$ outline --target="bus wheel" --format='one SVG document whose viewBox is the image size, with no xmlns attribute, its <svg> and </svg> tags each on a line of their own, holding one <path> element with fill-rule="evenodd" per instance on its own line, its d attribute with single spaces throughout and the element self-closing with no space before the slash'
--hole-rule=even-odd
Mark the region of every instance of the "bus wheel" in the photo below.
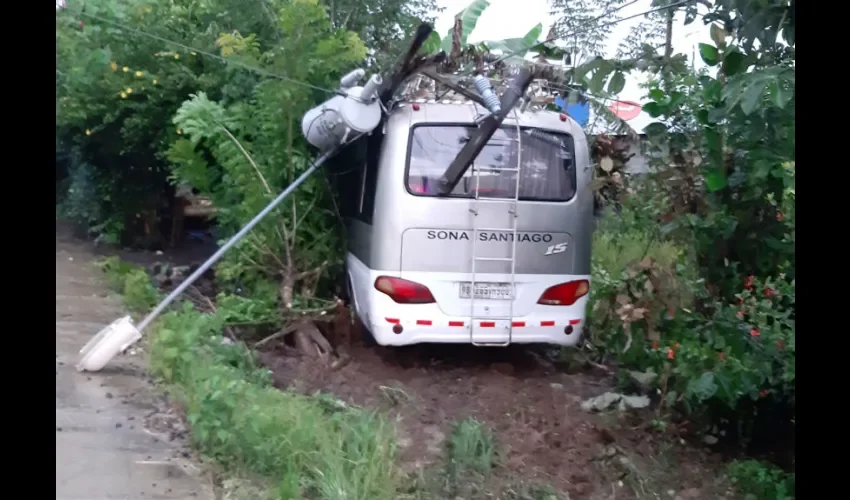
<svg viewBox="0 0 850 500">
<path fill-rule="evenodd" d="M 350 280 L 346 275 L 346 284 L 345 291 L 347 296 L 346 299 L 354 320 L 353 325 L 355 336 L 360 338 L 363 344 L 367 347 L 373 347 L 378 345 L 372 334 L 367 327 L 362 321 L 357 312 L 355 301 Z"/>
<path fill-rule="evenodd" d="M 338 294 L 338 299 L 340 300 L 347 306 L 351 305 L 351 296 L 349 279 L 346 272 L 340 284 L 339 282 L 337 286 Z"/>
<path fill-rule="evenodd" d="M 374 337 L 367 327 L 355 312 L 354 327 L 357 334 L 360 338 L 364 346 L 369 347 L 374 347 L 378 345 Z"/>
</svg>

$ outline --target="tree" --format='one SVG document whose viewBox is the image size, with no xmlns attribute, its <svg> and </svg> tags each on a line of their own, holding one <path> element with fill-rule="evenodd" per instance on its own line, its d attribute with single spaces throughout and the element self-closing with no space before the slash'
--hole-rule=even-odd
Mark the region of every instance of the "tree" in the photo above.
<svg viewBox="0 0 850 500">
<path fill-rule="evenodd" d="M 599 26 L 603 23 L 611 21 L 616 14 L 609 14 L 623 1 L 619 0 L 553 0 L 551 14 L 555 16 L 560 16 L 553 26 L 554 33 L 566 44 L 566 49 L 573 67 L 577 66 L 580 62 L 596 56 L 604 56 L 606 51 L 606 44 L 612 30 L 612 26 Z"/>
<path fill-rule="evenodd" d="M 653 75 L 643 109 L 657 121 L 645 128 L 651 147 L 659 154 L 645 186 L 652 195 L 641 201 L 653 211 L 641 230 L 688 250 L 686 262 L 693 262 L 698 280 L 683 270 L 667 273 L 666 282 L 697 293 L 693 308 L 668 309 L 667 305 L 647 306 L 647 295 L 658 295 L 657 276 L 666 271 L 647 261 L 639 263 L 627 279 L 615 283 L 609 298 L 622 314 L 623 324 L 606 347 L 616 353 L 622 367 L 659 372 L 667 392 L 666 403 L 692 413 L 692 422 L 705 415 L 721 429 L 746 441 L 763 426 L 776 431 L 778 423 L 793 427 L 795 398 L 795 210 L 795 79 L 794 4 L 786 0 L 750 1 L 700 1 L 707 11 L 702 18 L 713 42 L 699 45 L 699 56 L 708 68 L 698 71 L 682 63 L 681 54 L 595 62 L 593 79 L 600 85 L 619 71 L 649 70 Z M 626 315 L 640 307 L 640 319 Z"/>
<path fill-rule="evenodd" d="M 551 15 L 559 16 L 553 27 L 554 34 L 566 44 L 566 50 L 570 57 L 570 62 L 574 68 L 586 60 L 599 56 L 606 57 L 608 50 L 608 42 L 616 24 L 623 16 L 621 11 L 636 2 L 621 0 L 552 0 Z M 629 34 L 617 47 L 617 58 L 635 57 L 644 53 L 644 46 L 660 47 L 663 41 L 666 15 L 656 12 L 652 12 L 645 15 L 641 21 L 630 28 Z M 657 6 L 654 1 L 653 7 Z"/>
<path fill-rule="evenodd" d="M 205 2 L 181 1 L 131 1 L 97 0 L 86 4 L 84 13 L 113 20 L 107 23 L 81 16 L 72 8 L 57 10 L 57 134 L 74 153 L 77 165 L 87 165 L 89 182 L 94 183 L 98 196 L 85 202 L 91 206 L 77 212 L 90 214 L 84 222 L 91 224 L 94 231 L 104 233 L 113 241 L 126 234 L 142 235 L 138 243 L 152 244 L 159 240 L 159 214 L 169 209 L 168 171 L 161 156 L 178 134 L 170 120 L 174 111 L 191 92 L 201 90 L 215 92 L 224 76 L 222 63 L 202 59 L 195 53 L 131 31 L 137 30 L 193 47 L 213 50 L 215 26 L 205 23 L 204 19 L 212 16 Z"/>
<path fill-rule="evenodd" d="M 337 30 L 348 30 L 358 34 L 369 49 L 369 64 L 380 69 L 387 69 L 403 50 L 411 35 L 418 25 L 424 22 L 433 23 L 435 14 L 443 11 L 437 5 L 435 0 L 376 0 L 372 1 L 358 0 L 323 0 L 327 7 L 332 27 Z"/>
<path fill-rule="evenodd" d="M 191 93 L 204 92 L 209 98 L 230 105 L 252 99 L 254 87 L 269 77 L 238 65 L 243 56 L 234 56 L 232 65 L 184 47 L 191 47 L 207 53 L 217 53 L 221 33 L 251 35 L 264 57 L 278 57 L 274 65 L 283 77 L 294 78 L 307 75 L 290 50 L 281 50 L 281 41 L 288 36 L 280 22 L 280 10 L 291 7 L 291 1 L 265 0 L 207 2 L 200 0 L 94 0 L 85 3 L 84 16 L 75 7 L 57 10 L 57 148 L 58 162 L 71 163 L 69 175 L 82 185 L 67 188 L 76 193 L 98 192 L 94 198 L 69 197 L 64 212 L 74 215 L 79 222 L 109 241 L 158 245 L 167 226 L 173 189 L 169 181 L 165 153 L 173 141 L 179 138 L 178 128 L 169 121 L 179 106 Z M 433 4 L 431 0 L 411 3 L 387 1 L 368 5 L 353 1 L 331 1 L 332 16 L 337 20 L 329 30 L 345 32 L 344 25 L 368 35 L 374 55 L 387 58 L 417 21 L 417 17 L 426 17 Z M 320 102 L 327 96 L 310 93 L 310 103 Z M 321 86 L 337 86 L 333 78 L 323 80 Z M 280 62 L 284 52 L 293 64 Z"/>
<path fill-rule="evenodd" d="M 217 43 L 222 55 L 274 74 L 288 75 L 288 80 L 264 79 L 245 91 L 250 95 L 243 99 L 215 101 L 199 92 L 182 104 L 173 120 L 185 135 L 170 147 L 168 157 L 174 166 L 173 176 L 210 198 L 219 209 L 218 224 L 225 236 L 235 233 L 260 211 L 282 190 L 309 167 L 312 154 L 300 132 L 301 117 L 317 100 L 315 87 L 333 88 L 338 79 L 366 57 L 367 48 L 354 32 L 333 29 L 323 7 L 315 0 L 294 0 L 280 10 L 276 22 L 280 35 L 279 42 L 263 52 L 256 36 L 231 33 L 221 35 Z M 217 266 L 217 277 L 230 293 L 219 299 L 229 302 L 236 315 L 227 319 L 236 322 L 250 321 L 282 327 L 307 314 L 316 314 L 335 307 L 337 303 L 317 297 L 319 281 L 329 273 L 340 273 L 342 243 L 333 201 L 324 178 L 318 173 L 305 182 L 277 211 L 266 218 Z M 331 345 L 306 323 L 295 334 L 302 344 L 309 336 L 327 354 Z M 232 293 L 238 288 L 242 290 L 239 295 Z"/>
</svg>

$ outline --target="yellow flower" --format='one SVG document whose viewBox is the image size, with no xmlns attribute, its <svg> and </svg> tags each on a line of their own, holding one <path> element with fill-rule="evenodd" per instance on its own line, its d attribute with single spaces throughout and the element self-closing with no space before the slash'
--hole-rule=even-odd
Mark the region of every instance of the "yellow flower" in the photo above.
<svg viewBox="0 0 850 500">
<path fill-rule="evenodd" d="M 196 56 L 197 54 L 197 53 L 193 51 L 189 53 L 193 56 Z"/>
<path fill-rule="evenodd" d="M 125 91 L 126 94 L 132 94 L 133 90 L 133 89 L 128 87 Z"/>
<path fill-rule="evenodd" d="M 121 92 L 120 95 L 121 98 L 124 99 L 127 97 L 127 94 L 123 92 Z"/>
<path fill-rule="evenodd" d="M 91 135 L 91 131 L 88 129 L 87 128 L 85 132 L 87 136 L 90 136 Z"/>
<path fill-rule="evenodd" d="M 158 80 L 157 79 L 153 79 L 153 82 L 152 82 L 155 86 L 158 82 Z"/>
<path fill-rule="evenodd" d="M 179 59 L 179 54 L 174 54 L 174 59 Z"/>
<path fill-rule="evenodd" d="M 145 9 L 144 9 L 146 13 L 151 13 L 152 11 L 151 7 L 147 6 L 149 7 L 145 7 Z"/>
<path fill-rule="evenodd" d="M 124 72 L 128 72 L 129 70 L 129 68 L 125 66 L 123 68 L 122 66 L 122 71 Z"/>
<path fill-rule="evenodd" d="M 178 135 L 182 135 L 182 129 L 177 129 L 177 131 L 176 131 Z"/>
<path fill-rule="evenodd" d="M 110 62 L 110 66 L 112 70 L 113 71 L 117 71 L 117 63 L 113 61 L 114 62 Z"/>
<path fill-rule="evenodd" d="M 143 72 L 141 71 L 136 71 L 135 76 L 137 77 L 141 77 L 143 76 Z"/>
</svg>

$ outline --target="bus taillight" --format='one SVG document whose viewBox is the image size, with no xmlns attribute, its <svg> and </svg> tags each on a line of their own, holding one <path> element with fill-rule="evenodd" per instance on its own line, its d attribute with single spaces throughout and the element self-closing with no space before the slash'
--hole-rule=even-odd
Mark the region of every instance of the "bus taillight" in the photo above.
<svg viewBox="0 0 850 500">
<path fill-rule="evenodd" d="M 394 301 L 401 304 L 421 304 L 434 303 L 435 301 L 429 289 L 424 285 L 411 281 L 393 277 L 381 276 L 376 279 L 374 286 L 375 289 L 387 295 Z"/>
<path fill-rule="evenodd" d="M 538 304 L 545 305 L 553 305 L 568 306 L 573 304 L 580 298 L 589 292 L 589 284 L 587 280 L 577 280 L 552 286 L 545 290 L 538 301 Z"/>
</svg>

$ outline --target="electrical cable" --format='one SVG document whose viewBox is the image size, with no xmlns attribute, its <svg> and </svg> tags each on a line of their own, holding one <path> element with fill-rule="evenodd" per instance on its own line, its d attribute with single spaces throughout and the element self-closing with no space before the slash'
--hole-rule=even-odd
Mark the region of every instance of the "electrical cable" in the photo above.
<svg viewBox="0 0 850 500">
<path fill-rule="evenodd" d="M 240 67 L 264 76 L 281 80 L 315 90 L 317 90 L 331 94 L 346 96 L 345 92 L 320 87 L 301 81 L 266 71 L 259 68 L 230 59 L 196 48 L 134 28 L 124 24 L 95 15 L 87 13 L 82 10 L 70 9 L 66 7 L 65 10 L 77 15 L 88 18 L 111 25 L 117 28 L 129 31 L 161 42 L 179 47 L 191 52 L 195 52 L 220 61 L 224 63 Z"/>
<path fill-rule="evenodd" d="M 643 12 L 591 27 L 589 29 L 573 32 L 563 36 L 557 36 L 548 38 L 541 42 L 537 42 L 499 57 L 493 64 L 500 62 L 519 53 L 527 51 L 537 46 L 552 42 L 559 39 L 572 37 L 576 35 L 587 33 L 596 29 L 615 25 L 625 21 L 629 20 L 649 14 L 666 10 L 693 2 L 696 0 L 680 0 L 680 1 L 667 5 L 648 10 Z M 602 15 L 587 22 L 589 23 L 595 22 L 603 17 L 614 13 L 630 5 L 634 4 L 638 0 L 633 1 L 625 4 L 616 9 Z M 473 70 L 467 70 L 468 72 L 475 71 Z"/>
<path fill-rule="evenodd" d="M 641 0 L 633 0 L 617 7 L 583 23 L 582 24 L 583 26 L 588 27 L 592 24 L 604 18 L 614 14 L 636 3 Z M 559 38 L 569 38 L 584 32 L 575 32 Z M 548 43 L 548 40 L 540 43 L 543 44 Z M 497 62 L 503 59 L 499 58 Z M 535 45 L 530 46 L 534 47 Z"/>
<path fill-rule="evenodd" d="M 593 23 L 602 19 L 603 18 L 613 14 L 630 6 L 636 3 L 641 0 L 632 0 L 600 15 L 590 20 L 586 24 Z"/>
</svg>

